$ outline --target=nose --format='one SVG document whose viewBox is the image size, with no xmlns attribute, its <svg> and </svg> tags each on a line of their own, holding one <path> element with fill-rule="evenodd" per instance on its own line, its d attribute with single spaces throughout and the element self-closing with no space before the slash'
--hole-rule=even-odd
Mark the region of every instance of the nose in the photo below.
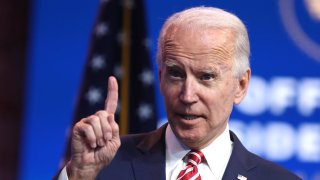
<svg viewBox="0 0 320 180">
<path fill-rule="evenodd" d="M 197 94 L 197 83 L 196 81 L 191 79 L 192 78 L 186 78 L 186 79 L 182 87 L 179 97 L 182 102 L 186 104 L 192 104 L 196 103 L 199 99 L 199 98 Z"/>
</svg>

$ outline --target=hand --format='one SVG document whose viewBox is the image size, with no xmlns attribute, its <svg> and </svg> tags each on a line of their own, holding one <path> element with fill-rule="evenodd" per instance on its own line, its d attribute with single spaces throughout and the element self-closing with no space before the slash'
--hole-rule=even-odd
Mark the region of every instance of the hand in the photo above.
<svg viewBox="0 0 320 180">
<path fill-rule="evenodd" d="M 71 159 L 67 165 L 67 170 L 69 179 L 94 179 L 102 168 L 110 163 L 114 157 L 120 145 L 119 130 L 118 124 L 114 121 L 114 115 L 116 110 L 118 98 L 118 85 L 116 79 L 113 77 L 109 77 L 108 84 L 108 93 L 107 97 L 105 101 L 105 106 L 104 110 L 99 111 L 92 115 L 88 117 L 84 118 L 74 126 L 72 134 L 71 147 Z"/>
</svg>

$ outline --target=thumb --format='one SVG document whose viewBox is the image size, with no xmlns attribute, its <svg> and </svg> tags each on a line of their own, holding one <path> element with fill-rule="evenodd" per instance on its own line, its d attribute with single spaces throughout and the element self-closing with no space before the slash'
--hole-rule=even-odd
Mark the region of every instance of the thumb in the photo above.
<svg viewBox="0 0 320 180">
<path fill-rule="evenodd" d="M 115 121 L 114 115 L 109 115 L 108 118 L 107 118 L 112 130 L 112 138 L 120 139 L 118 138 L 120 138 L 119 135 L 119 127 L 117 123 Z"/>
</svg>

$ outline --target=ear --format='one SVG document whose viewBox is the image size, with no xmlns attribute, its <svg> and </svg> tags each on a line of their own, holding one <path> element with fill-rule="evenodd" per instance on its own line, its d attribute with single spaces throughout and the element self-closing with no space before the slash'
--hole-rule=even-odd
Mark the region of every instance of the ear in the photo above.
<svg viewBox="0 0 320 180">
<path fill-rule="evenodd" d="M 237 87 L 235 96 L 234 101 L 235 104 L 240 104 L 240 103 L 244 98 L 247 92 L 248 88 L 251 75 L 251 72 L 250 67 L 243 75 L 243 76 L 238 79 L 237 80 Z"/>
</svg>

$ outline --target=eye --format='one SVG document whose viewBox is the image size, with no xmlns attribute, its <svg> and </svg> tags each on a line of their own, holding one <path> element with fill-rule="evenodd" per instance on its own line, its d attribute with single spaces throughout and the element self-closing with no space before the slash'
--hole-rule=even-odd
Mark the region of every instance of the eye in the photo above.
<svg viewBox="0 0 320 180">
<path fill-rule="evenodd" d="M 212 80 L 217 76 L 215 74 L 211 73 L 203 73 L 202 75 L 201 73 L 200 80 L 204 81 L 208 81 Z"/>
<path fill-rule="evenodd" d="M 179 79 L 177 78 L 181 79 L 185 77 L 185 72 L 184 74 L 183 70 L 178 67 L 168 67 L 167 70 L 169 77 L 177 79 Z"/>
</svg>

